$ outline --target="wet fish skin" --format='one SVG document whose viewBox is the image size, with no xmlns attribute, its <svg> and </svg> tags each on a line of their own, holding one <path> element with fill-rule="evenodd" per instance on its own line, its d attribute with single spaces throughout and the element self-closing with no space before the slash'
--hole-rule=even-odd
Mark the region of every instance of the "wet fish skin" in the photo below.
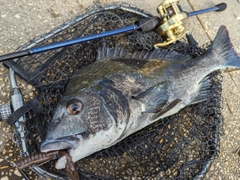
<svg viewBox="0 0 240 180">
<path fill-rule="evenodd" d="M 126 54 L 119 57 L 115 56 L 118 50 L 105 49 L 105 54 L 99 55 L 99 60 L 83 69 L 69 84 L 65 93 L 59 102 L 48 130 L 46 140 L 41 143 L 41 152 L 48 152 L 53 150 L 68 149 L 74 162 L 95 152 L 111 146 L 133 133 L 162 118 L 175 114 L 181 109 L 189 105 L 203 101 L 209 97 L 209 90 L 210 82 L 207 75 L 214 71 L 228 67 L 240 67 L 240 59 L 233 49 L 228 34 L 226 27 L 221 26 L 212 45 L 204 55 L 195 59 L 172 52 L 168 52 L 163 50 L 157 50 L 143 54 L 134 54 L 129 56 L 122 48 L 120 54 Z M 76 115 L 68 112 L 68 107 L 72 105 L 76 111 L 77 103 L 83 104 Z M 64 156 L 56 164 L 56 168 L 60 169 L 65 167 L 66 159 Z"/>
</svg>

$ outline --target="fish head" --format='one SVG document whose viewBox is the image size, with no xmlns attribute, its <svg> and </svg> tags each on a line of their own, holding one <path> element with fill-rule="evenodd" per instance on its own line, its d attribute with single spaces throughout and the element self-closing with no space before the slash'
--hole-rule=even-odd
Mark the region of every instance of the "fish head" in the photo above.
<svg viewBox="0 0 240 180">
<path fill-rule="evenodd" d="M 41 143 L 40 152 L 46 152 L 58 150 L 67 149 L 71 152 L 73 162 L 83 158 L 99 150 L 106 148 L 122 134 L 120 133 L 115 133 L 119 131 L 123 131 L 125 124 L 118 125 L 115 119 L 111 115 L 106 107 L 103 102 L 101 97 L 97 91 L 92 89 L 83 90 L 75 94 L 64 96 L 61 97 L 56 108 L 52 119 L 47 130 L 46 139 Z M 64 168 L 63 164 L 57 166 L 60 168 Z"/>
</svg>

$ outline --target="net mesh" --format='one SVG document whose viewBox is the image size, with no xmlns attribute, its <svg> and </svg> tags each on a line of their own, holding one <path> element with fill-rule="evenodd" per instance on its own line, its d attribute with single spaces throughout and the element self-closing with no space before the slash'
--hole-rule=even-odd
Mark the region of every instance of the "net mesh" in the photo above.
<svg viewBox="0 0 240 180">
<path fill-rule="evenodd" d="M 103 150 L 76 162 L 77 167 L 82 179 L 196 179 L 200 179 L 204 177 L 208 170 L 213 159 L 217 157 L 219 149 L 219 135 L 223 118 L 221 114 L 221 76 L 220 72 L 210 73 L 212 97 L 204 102 L 187 107 L 171 117 L 165 118 L 151 125 L 128 137 L 114 146 Z M 135 51 L 142 50 L 152 50 L 154 44 L 161 42 L 162 38 L 154 32 L 143 33 L 145 32 L 134 31 L 134 32 L 117 35 L 84 43 L 46 52 L 39 54 L 21 58 L 17 62 L 10 65 L 7 62 L 6 65 L 16 70 L 19 75 L 35 87 L 38 93 L 38 98 L 44 108 L 44 114 L 41 116 L 36 116 L 33 111 L 26 113 L 27 120 L 25 125 L 26 131 L 26 141 L 28 154 L 33 154 L 39 152 L 40 145 L 46 135 L 47 127 L 51 119 L 54 109 L 67 86 L 68 81 L 73 77 L 76 72 L 81 71 L 81 67 L 89 65 L 95 61 L 99 47 L 106 43 L 108 47 L 121 46 Z M 21 49 L 37 46 L 41 46 L 47 44 L 93 34 L 123 27 L 130 25 L 138 19 L 142 17 L 150 17 L 151 15 L 137 8 L 124 4 L 116 4 L 109 6 L 94 6 L 89 9 L 82 15 L 47 34 L 37 38 L 20 48 Z M 189 55 L 195 57 L 202 55 L 208 48 L 209 44 L 199 47 L 190 45 L 183 41 L 166 47 L 164 49 L 174 50 L 180 53 Z M 52 173 L 57 177 L 67 177 L 64 170 L 57 171 L 54 167 L 56 161 L 51 161 L 39 167 L 46 173 L 40 174 L 43 176 L 48 176 L 46 172 Z M 21 155 L 25 157 L 26 153 L 20 149 Z M 20 138 L 17 133 L 16 138 Z"/>
</svg>

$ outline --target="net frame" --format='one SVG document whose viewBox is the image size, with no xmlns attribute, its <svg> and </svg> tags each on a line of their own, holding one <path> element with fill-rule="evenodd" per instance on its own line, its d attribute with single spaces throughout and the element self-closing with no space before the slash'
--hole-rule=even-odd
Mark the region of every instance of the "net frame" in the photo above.
<svg viewBox="0 0 240 180">
<path fill-rule="evenodd" d="M 47 52 L 44 53 L 18 59 L 18 61 L 9 61 L 4 64 L 11 68 L 19 75 L 38 90 L 38 98 L 44 106 L 48 103 L 53 110 L 57 103 L 57 100 L 53 102 L 46 97 L 52 96 L 53 93 L 58 99 L 64 91 L 58 91 L 58 86 L 65 86 L 66 82 L 64 80 L 60 80 L 56 83 L 51 84 L 47 83 L 45 84 L 42 78 L 43 74 L 39 72 L 44 72 L 46 76 L 49 72 L 51 78 L 53 72 L 47 67 L 53 63 L 56 63 L 56 59 L 61 58 L 67 55 L 76 52 L 81 53 L 81 47 L 84 45 L 76 45 L 70 48 L 64 48 Z M 86 10 L 86 13 L 70 21 L 46 34 L 36 38 L 32 41 L 17 50 L 22 50 L 49 43 L 56 42 L 62 40 L 58 35 L 61 33 L 65 34 L 67 39 L 72 37 L 67 37 L 68 30 L 75 26 L 79 23 L 83 22 L 88 18 L 97 14 L 101 16 L 117 9 L 135 14 L 138 17 L 151 17 L 152 15 L 141 10 L 139 8 L 133 7 L 125 3 L 117 3 L 103 6 L 99 4 L 97 4 Z M 201 170 L 193 175 L 192 174 L 192 179 L 203 179 L 212 162 L 218 156 L 219 137 L 220 127 L 223 120 L 220 110 L 221 92 L 213 92 L 217 100 L 215 103 L 216 107 L 212 107 L 216 115 L 212 129 L 210 128 L 213 132 L 211 141 L 214 145 L 211 155 L 208 160 L 202 162 Z M 29 140 L 41 141 L 44 137 L 45 132 L 40 129 L 32 131 L 37 131 L 38 137 L 35 137 L 33 133 L 24 132 L 26 140 L 26 149 L 21 143 L 21 133 L 16 127 L 16 142 L 19 148 L 21 156 L 28 156 L 29 154 L 36 153 L 40 146 L 36 145 L 31 147 L 27 144 Z M 181 53 L 190 54 L 194 57 L 200 55 L 206 51 L 208 44 L 201 47 L 193 47 L 183 42 L 181 44 L 168 46 L 167 49 L 173 49 Z M 43 168 L 41 167 L 32 167 L 31 169 L 40 176 L 54 178 L 63 179 L 67 178 L 64 171 L 58 173 L 54 172 L 48 172 L 48 168 L 52 169 L 54 163 L 50 163 Z M 210 75 L 213 82 L 213 86 L 216 86 L 215 90 L 221 91 L 221 76 L 219 72 L 216 72 Z M 79 169 L 80 174 L 82 175 L 82 179 L 111 179 L 113 178 L 94 174 L 90 174 Z M 29 112 L 25 115 L 28 117 L 26 124 L 23 124 L 27 130 L 35 125 L 32 120 L 36 120 L 36 116 L 33 112 Z M 141 47 L 141 38 L 134 38 L 134 36 L 142 36 L 140 35 L 135 33 L 131 39 L 139 39 L 138 43 L 134 42 L 132 46 L 129 46 L 134 50 L 142 50 L 140 49 L 150 50 L 151 46 Z M 107 154 L 114 157 L 112 153 L 119 154 L 123 153 L 122 150 L 116 150 L 109 148 L 113 150 L 98 152 L 104 156 Z M 114 41 L 112 39 L 104 38 L 103 40 L 90 42 L 93 45 L 100 44 L 103 42 L 111 45 L 110 41 Z M 49 119 L 53 114 L 45 108 L 46 115 L 41 118 L 45 119 Z M 166 125 L 174 121 L 173 118 L 179 116 L 177 115 L 166 119 Z M 74 71 L 74 68 L 80 68 L 77 66 L 72 66 L 68 65 L 69 71 Z M 143 175 L 142 177 L 136 177 L 139 178 L 155 178 L 153 177 Z M 163 123 L 155 124 L 155 127 L 162 127 Z M 142 134 L 147 128 L 151 128 L 152 125 L 137 133 Z M 154 34 L 153 37 L 157 37 L 156 41 L 162 40 Z M 28 62 L 31 61 L 31 67 L 24 63 Z M 54 90 L 48 96 L 49 91 L 52 87 Z M 145 44 L 154 44 L 154 40 Z M 184 177 L 172 177 L 178 179 L 184 179 Z M 56 74 L 53 79 L 59 79 Z M 158 177 L 164 179 L 164 175 Z M 126 175 L 121 178 L 127 179 Z M 88 63 L 84 64 L 84 62 L 80 65 L 87 65 Z M 167 175 L 167 169 L 165 173 L 169 178 L 171 177 Z M 96 52 L 92 54 L 96 57 Z M 58 67 L 62 67 L 61 62 Z M 47 91 L 43 88 L 47 86 Z M 124 23 L 121 25 L 125 26 L 127 24 Z M 88 31 L 90 34 L 95 32 Z M 203 103 L 200 107 L 206 105 Z M 96 154 L 90 157 L 98 156 Z M 138 134 L 135 138 L 139 138 Z M 133 142 L 136 141 L 133 137 Z M 213 112 L 206 112 L 210 114 Z M 125 144 L 124 146 L 129 146 Z"/>
</svg>

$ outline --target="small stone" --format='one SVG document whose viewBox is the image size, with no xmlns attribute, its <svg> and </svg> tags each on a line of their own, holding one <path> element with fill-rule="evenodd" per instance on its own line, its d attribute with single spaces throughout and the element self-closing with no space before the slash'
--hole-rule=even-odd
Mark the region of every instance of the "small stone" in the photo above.
<svg viewBox="0 0 240 180">
<path fill-rule="evenodd" d="M 26 98 L 27 100 L 28 96 L 27 94 L 23 96 L 25 97 L 23 98 Z"/>
<path fill-rule="evenodd" d="M 28 85 L 28 89 L 30 90 L 34 87 L 32 85 Z"/>
<path fill-rule="evenodd" d="M 10 179 L 6 176 L 5 176 L 0 179 L 2 180 L 8 180 Z"/>
<path fill-rule="evenodd" d="M 18 15 L 17 13 L 14 17 L 18 18 L 19 20 L 20 16 L 19 13 Z"/>
<path fill-rule="evenodd" d="M 214 171 L 214 167 L 215 166 L 211 165 L 210 171 Z"/>
<path fill-rule="evenodd" d="M 6 153 L 6 149 L 4 149 L 2 153 L 4 156 Z"/>
<path fill-rule="evenodd" d="M 34 95 L 34 93 L 32 91 L 30 94 L 31 99 Z"/>
<path fill-rule="evenodd" d="M 21 177 L 21 176 L 20 172 L 16 169 L 14 170 L 14 174 L 20 177 Z"/>
</svg>

